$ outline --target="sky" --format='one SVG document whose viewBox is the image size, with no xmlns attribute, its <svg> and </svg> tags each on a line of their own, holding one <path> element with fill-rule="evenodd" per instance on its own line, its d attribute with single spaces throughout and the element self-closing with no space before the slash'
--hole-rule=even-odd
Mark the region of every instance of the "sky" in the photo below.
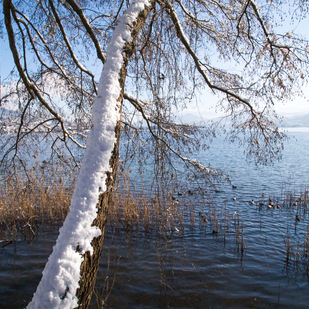
<svg viewBox="0 0 309 309">
<path fill-rule="evenodd" d="M 221 112 L 216 110 L 217 96 L 205 91 L 205 92 L 200 95 L 199 99 L 201 102 L 198 107 L 194 104 L 182 112 L 182 115 L 190 114 L 199 117 L 203 117 L 204 119 L 213 118 L 219 117 L 225 115 Z M 308 82 L 308 86 L 303 89 L 304 94 L 307 98 L 302 98 L 296 97 L 295 99 L 285 103 L 277 102 L 275 106 L 275 109 L 278 114 L 282 116 L 287 117 L 305 114 L 309 114 L 309 84 Z M 287 14 L 287 18 L 281 27 L 277 27 L 278 32 L 282 33 L 286 33 L 288 31 L 292 31 L 297 34 L 301 35 L 309 40 L 309 16 L 301 21 L 295 24 L 291 24 L 291 16 Z M 207 97 L 207 104 L 204 103 Z M 309 82 L 309 75 L 307 78 Z"/>
<path fill-rule="evenodd" d="M 212 95 L 209 91 L 205 90 L 198 98 L 199 103 L 197 108 L 196 102 L 195 102 L 181 113 L 182 115 L 189 114 L 197 116 L 201 115 L 205 119 L 213 118 L 223 116 L 222 112 L 216 110 L 215 106 L 218 99 L 217 95 Z M 305 114 L 309 113 L 309 85 L 305 88 L 303 90 L 308 99 L 302 98 L 297 98 L 284 104 L 280 102 L 276 103 L 275 109 L 279 115 L 286 116 L 286 117 L 291 116 Z M 1 45 L 1 84 L 6 84 L 6 78 L 14 66 L 13 60 L 6 37 L 5 39 L 0 39 Z M 300 34 L 309 39 L 309 17 L 296 24 L 291 25 L 288 15 L 284 24 L 280 27 L 278 27 L 278 31 L 284 33 L 292 29 L 295 33 Z M 95 66 L 95 70 L 94 74 L 99 77 L 101 72 L 101 66 Z M 2 20 L 2 11 L 0 14 Z"/>
</svg>

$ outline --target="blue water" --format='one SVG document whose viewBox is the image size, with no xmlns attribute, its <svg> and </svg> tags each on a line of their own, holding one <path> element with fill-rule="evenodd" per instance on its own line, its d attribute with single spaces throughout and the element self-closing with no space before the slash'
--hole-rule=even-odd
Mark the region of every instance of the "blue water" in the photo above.
<svg viewBox="0 0 309 309">
<path fill-rule="evenodd" d="M 236 185 L 238 190 L 244 198 L 250 198 L 254 196 L 260 196 L 261 191 L 267 194 L 277 194 L 282 190 L 304 190 L 309 183 L 309 131 L 305 130 L 298 132 L 293 131 L 287 133 L 290 138 L 285 144 L 282 160 L 274 162 L 273 166 L 255 166 L 253 162 L 244 161 L 243 149 L 236 144 L 216 143 L 215 148 L 210 150 L 209 153 L 202 153 L 197 157 L 202 161 L 209 160 L 209 162 L 215 162 L 216 166 L 227 172 L 230 176 L 234 185 Z"/>
<path fill-rule="evenodd" d="M 308 205 L 291 206 L 283 200 L 289 192 L 295 194 L 294 202 L 309 186 L 309 132 L 305 129 L 288 133 L 291 138 L 286 142 L 282 160 L 271 166 L 256 167 L 253 163 L 244 160 L 243 150 L 237 144 L 227 144 L 222 138 L 215 141 L 210 150 L 196 155 L 196 159 L 228 173 L 232 183 L 223 183 L 216 194 L 210 190 L 204 200 L 194 195 L 190 197 L 183 191 L 183 195 L 177 197 L 184 210 L 185 221 L 182 233 L 168 233 L 165 237 L 155 232 L 146 235 L 141 228 L 126 232 L 123 227 L 115 231 L 108 227 L 96 286 L 97 295 L 110 293 L 105 308 L 309 308 L 309 262 L 305 239 L 309 222 Z M 28 242 L 22 239 L 0 249 L 1 262 L 0 271 L 0 308 L 22 308 L 31 298 L 40 277 L 41 272 L 57 236 L 57 232 L 42 229 L 34 241 Z M 207 217 L 215 206 L 220 218 L 220 210 L 227 208 L 230 218 L 225 237 L 222 228 L 219 234 L 212 232 L 215 228 L 212 222 L 203 225 L 198 218 L 201 210 Z M 243 228 L 244 248 L 235 242 L 237 219 Z M 195 225 L 190 224 L 189 211 L 185 203 L 188 199 L 197 204 L 194 209 Z M 280 209 L 267 207 L 269 197 L 281 205 Z M 284 241 L 289 238 L 291 247 L 290 260 L 286 259 L 287 250 Z M 194 185 L 191 179 L 187 180 L 183 188 L 190 188 Z M 95 296 L 90 308 L 97 308 Z M 300 217 L 300 221 L 295 220 L 296 215 Z M 211 206 L 206 202 L 211 198 Z"/>
<path fill-rule="evenodd" d="M 113 262 L 111 267 L 117 274 L 114 288 L 107 302 L 113 308 L 271 308 L 309 308 L 309 259 L 305 241 L 309 221 L 307 208 L 282 203 L 289 192 L 295 194 L 293 201 L 309 186 L 309 130 L 289 132 L 290 140 L 286 143 L 282 160 L 270 166 L 255 166 L 253 162 L 244 161 L 243 149 L 235 144 L 228 144 L 222 139 L 216 140 L 209 151 L 198 154 L 195 158 L 206 165 L 210 162 L 213 167 L 222 169 L 230 176 L 232 183 L 224 183 L 215 194 L 211 194 L 212 206 L 220 210 L 225 208 L 232 215 L 231 224 L 235 224 L 238 215 L 244 230 L 244 250 L 235 244 L 235 229 L 228 229 L 225 241 L 223 234 L 213 234 L 213 224 L 199 225 L 199 211 L 209 215 L 209 206 L 197 198 L 190 198 L 198 205 L 195 210 L 196 226 L 192 227 L 188 219 L 182 235 L 175 233 L 168 239 L 146 238 L 136 231 L 128 235 L 122 231 L 117 234 L 110 233 L 106 240 L 106 244 L 112 252 Z M 291 247 L 290 260 L 286 261 L 287 250 L 283 240 L 290 238 Z M 281 208 L 268 208 L 268 197 L 281 204 Z M 106 275 L 107 264 L 102 262 L 101 273 Z M 190 178 L 184 188 L 192 188 L 193 182 Z M 181 202 L 185 195 L 185 191 L 178 197 Z M 297 213 L 301 221 L 294 220 Z M 109 251 L 105 251 L 105 261 Z M 121 257 L 118 267 L 117 257 Z M 259 206 L 262 201 L 265 205 Z M 111 270 L 108 275 L 113 275 Z M 249 203 L 254 200 L 254 204 Z"/>
</svg>

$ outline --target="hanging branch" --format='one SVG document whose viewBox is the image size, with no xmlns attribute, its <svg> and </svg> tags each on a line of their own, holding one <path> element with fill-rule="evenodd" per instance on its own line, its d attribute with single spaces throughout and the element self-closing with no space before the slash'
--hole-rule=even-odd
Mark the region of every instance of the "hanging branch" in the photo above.
<svg viewBox="0 0 309 309">
<path fill-rule="evenodd" d="M 93 88 L 94 89 L 96 94 L 97 94 L 96 86 L 94 78 L 94 75 L 81 64 L 77 59 L 74 53 L 71 45 L 68 39 L 65 31 L 53 3 L 53 0 L 49 0 L 49 4 L 51 8 L 51 9 L 59 28 L 65 42 L 69 51 L 71 57 L 78 68 L 83 72 L 84 72 L 90 76 L 92 80 Z"/>
<path fill-rule="evenodd" d="M 136 98 L 135 98 L 131 95 L 124 93 L 124 98 L 128 100 L 141 114 L 144 120 L 145 120 L 149 131 L 156 141 L 159 141 L 163 143 L 168 149 L 168 150 L 182 160 L 183 162 L 188 163 L 196 168 L 201 171 L 206 173 L 207 174 L 211 174 L 213 175 L 218 173 L 218 170 L 210 169 L 202 164 L 202 163 L 183 156 L 177 151 L 172 148 L 166 140 L 154 133 L 154 132 L 151 127 L 151 123 L 156 125 L 157 126 L 162 130 L 165 132 L 173 135 L 173 133 L 169 130 L 167 130 L 161 126 L 158 122 L 152 120 L 148 117 L 146 115 L 143 108 L 143 104 Z M 189 138 L 189 136 L 186 137 Z"/>
<path fill-rule="evenodd" d="M 58 120 L 61 125 L 64 141 L 68 137 L 71 141 L 81 148 L 85 148 L 85 146 L 81 145 L 78 141 L 73 138 L 66 128 L 64 122 L 62 118 L 44 99 L 41 95 L 40 92 L 34 84 L 29 80 L 24 71 L 20 63 L 19 58 L 19 54 L 16 47 L 14 31 L 12 27 L 11 18 L 11 10 L 15 8 L 11 4 L 11 0 L 3 0 L 3 9 L 5 18 L 5 22 L 8 33 L 10 48 L 12 52 L 15 64 L 23 82 L 29 93 L 32 99 L 37 98 L 44 107 Z"/>
</svg>

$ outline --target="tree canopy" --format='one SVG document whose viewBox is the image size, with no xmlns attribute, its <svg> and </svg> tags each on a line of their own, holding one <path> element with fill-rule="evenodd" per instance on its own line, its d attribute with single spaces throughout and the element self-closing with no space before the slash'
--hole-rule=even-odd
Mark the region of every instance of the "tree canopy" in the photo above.
<svg viewBox="0 0 309 309">
<path fill-rule="evenodd" d="M 220 126 L 228 120 L 230 137 L 248 145 L 248 154 L 254 154 L 257 161 L 264 163 L 280 156 L 283 134 L 279 133 L 275 119 L 274 104 L 300 94 L 308 72 L 308 41 L 292 32 L 276 33 L 278 27 L 290 13 L 295 23 L 306 16 L 307 2 L 275 1 L 154 1 L 149 15 L 136 40 L 134 52 L 129 62 L 122 111 L 122 121 L 125 132 L 135 137 L 135 141 L 142 139 L 142 126 L 147 127 L 152 136 L 153 143 L 165 149 L 168 156 L 178 156 L 187 163 L 192 163 L 185 154 L 204 145 L 201 138 L 214 136 L 213 127 L 206 125 L 188 125 L 178 120 L 177 113 L 193 102 L 199 92 L 208 90 L 218 96 L 217 108 L 223 111 L 227 117 L 220 120 Z M 2 142 L 3 160 L 12 155 L 19 159 L 19 146 L 29 133 L 40 131 L 45 133 L 52 146 L 54 156 L 64 158 L 57 145 L 65 145 L 74 165 L 78 163 L 70 149 L 74 143 L 79 147 L 85 147 L 85 129 L 91 128 L 91 109 L 98 85 L 98 69 L 104 65 L 106 51 L 118 19 L 131 1 L 50 1 L 3 1 L 4 7 L 5 23 L 16 67 L 14 78 L 19 80 L 4 93 L 2 107 L 12 94 L 18 102 L 19 117 L 16 126 L 17 134 Z"/>
</svg>

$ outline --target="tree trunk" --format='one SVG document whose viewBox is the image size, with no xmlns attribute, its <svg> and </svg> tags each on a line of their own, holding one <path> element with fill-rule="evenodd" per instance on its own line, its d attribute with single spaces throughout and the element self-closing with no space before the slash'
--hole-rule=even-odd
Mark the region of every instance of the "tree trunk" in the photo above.
<svg viewBox="0 0 309 309">
<path fill-rule="evenodd" d="M 70 211 L 61 230 L 56 244 L 43 272 L 43 276 L 31 303 L 27 307 L 29 308 L 88 308 L 96 280 L 104 237 L 104 231 L 110 202 L 111 202 L 119 155 L 119 143 L 121 123 L 120 118 L 117 114 L 121 115 L 121 108 L 123 97 L 127 65 L 134 50 L 138 33 L 145 21 L 151 8 L 150 1 L 146 0 L 140 0 L 132 3 L 124 14 L 118 21 L 114 32 L 114 36 L 107 51 L 106 59 L 101 76 L 98 94 L 93 109 L 93 128 L 89 134 L 86 151 L 71 203 Z M 113 147 L 111 142 L 115 141 Z M 116 119 L 117 123 L 112 122 Z M 109 118 L 113 118 L 111 122 Z"/>
<path fill-rule="evenodd" d="M 101 255 L 104 238 L 104 231 L 110 203 L 112 199 L 113 189 L 118 165 L 120 132 L 121 128 L 121 121 L 118 121 L 115 131 L 117 141 L 115 144 L 111 159 L 110 160 L 110 164 L 112 171 L 108 176 L 106 180 L 106 187 L 110 189 L 100 195 L 100 199 L 97 206 L 98 210 L 98 214 L 92 225 L 99 227 L 102 232 L 100 236 L 93 239 L 92 244 L 93 248 L 93 253 L 91 256 L 88 250 L 84 255 L 84 260 L 81 266 L 81 278 L 79 282 L 80 287 L 77 291 L 77 297 L 79 300 L 77 308 L 84 309 L 88 308 L 94 288 Z M 120 71 L 119 83 L 121 88 L 121 93 L 117 101 L 120 103 L 120 114 L 121 112 L 121 107 L 123 99 L 124 88 L 126 76 L 127 66 L 129 60 L 134 51 L 137 36 L 147 17 L 150 10 L 150 6 L 144 8 L 144 10 L 140 12 L 136 20 L 133 24 L 133 27 L 131 33 L 132 41 L 126 43 L 123 49 L 123 65 Z"/>
</svg>

